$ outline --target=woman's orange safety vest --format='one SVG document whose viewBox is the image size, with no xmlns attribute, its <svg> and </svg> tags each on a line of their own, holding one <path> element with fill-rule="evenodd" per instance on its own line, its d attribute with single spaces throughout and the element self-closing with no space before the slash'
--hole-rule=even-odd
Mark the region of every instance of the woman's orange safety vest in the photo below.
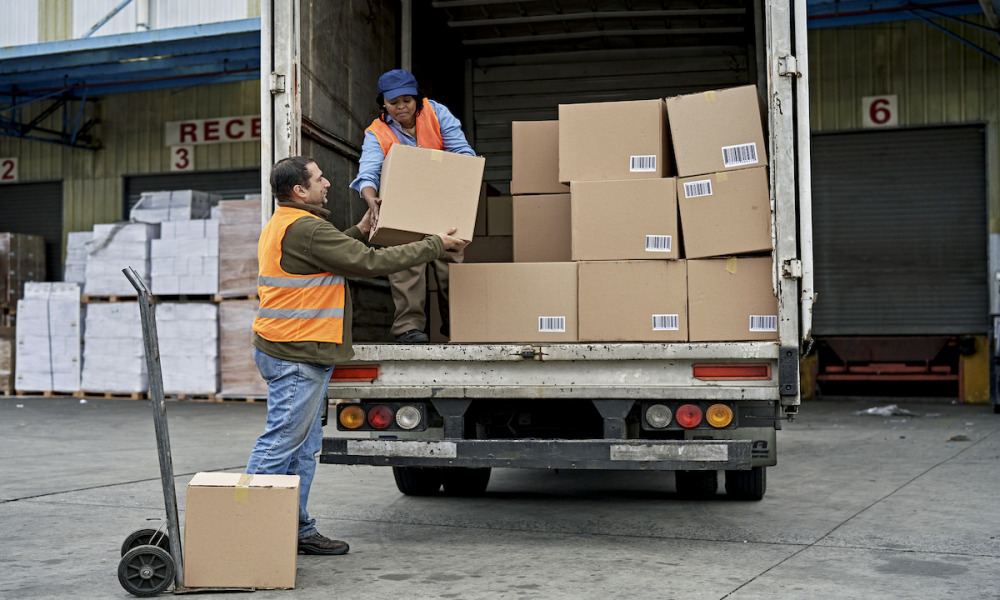
<svg viewBox="0 0 1000 600">
<path fill-rule="evenodd" d="M 422 109 L 416 117 L 416 133 L 417 145 L 423 148 L 439 150 L 444 150 L 444 144 L 440 129 L 440 125 L 435 112 L 428 99 L 424 97 Z M 399 143 L 393 129 L 379 118 L 376 118 L 366 130 L 373 133 L 378 141 L 385 156 L 393 144 Z"/>
<path fill-rule="evenodd" d="M 304 216 L 321 218 L 301 209 L 279 206 L 263 230 L 258 243 L 259 272 L 258 285 L 260 307 L 253 323 L 253 331 L 269 341 L 279 342 L 309 341 L 342 343 L 345 302 L 345 281 L 343 277 L 329 273 L 302 275 L 287 273 L 280 266 L 282 254 L 281 244 L 288 226 Z"/>
</svg>

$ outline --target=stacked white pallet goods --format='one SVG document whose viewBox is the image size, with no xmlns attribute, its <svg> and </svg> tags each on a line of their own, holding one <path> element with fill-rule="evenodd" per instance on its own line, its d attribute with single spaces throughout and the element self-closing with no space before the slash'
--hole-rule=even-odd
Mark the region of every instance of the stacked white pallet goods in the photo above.
<svg viewBox="0 0 1000 600">
<path fill-rule="evenodd" d="M 45 391 L 76 392 L 80 389 L 81 377 L 81 306 L 80 289 L 77 283 L 58 283 L 26 282 L 25 287 L 25 296 L 18 301 L 18 316 L 16 332 L 15 388 L 20 391 Z"/>
<path fill-rule="evenodd" d="M 140 393 L 148 391 L 148 377 L 145 359 L 142 325 L 138 302 L 92 302 L 87 304 L 84 332 L 84 344 L 81 389 L 86 392 L 101 393 Z"/>
<path fill-rule="evenodd" d="M 93 231 L 74 231 L 68 232 L 63 279 L 64 282 L 74 282 L 83 285 L 85 281 L 87 254 L 87 245 L 93 238 Z"/>
<path fill-rule="evenodd" d="M 253 358 L 252 331 L 252 323 L 259 307 L 259 301 L 255 299 L 228 299 L 219 303 L 220 359 L 221 382 L 219 396 L 225 398 L 262 399 L 267 397 L 267 383 L 261 376 Z"/>
<path fill-rule="evenodd" d="M 218 308 L 215 304 L 200 302 L 158 304 L 155 310 L 164 393 L 175 395 L 206 395 L 213 398 L 218 389 L 219 364 Z"/>
<path fill-rule="evenodd" d="M 88 244 L 84 289 L 84 296 L 136 296 L 136 291 L 121 271 L 127 267 L 133 267 L 144 281 L 149 282 L 150 264 L 150 241 L 159 237 L 160 226 L 141 223 L 128 223 L 119 222 L 111 224 L 96 224 L 93 229 L 93 238 Z"/>
<path fill-rule="evenodd" d="M 255 298 L 257 293 L 258 264 L 257 259 L 257 246 L 261 230 L 261 203 L 260 196 L 249 196 L 243 200 L 227 200 L 218 204 L 219 233 L 219 295 L 223 298 Z"/>
<path fill-rule="evenodd" d="M 141 194 L 140 199 L 130 211 L 130 220 L 135 222 L 155 224 L 165 221 L 171 221 L 209 218 L 213 206 L 222 198 L 218 195 L 195 190 L 180 190 L 176 191 L 167 191 L 145 192 Z"/>
<path fill-rule="evenodd" d="M 217 294 L 219 290 L 219 221 L 215 219 L 193 219 L 189 220 L 171 220 L 161 222 L 160 238 L 151 241 L 151 292 L 157 295 L 195 294 Z"/>
</svg>

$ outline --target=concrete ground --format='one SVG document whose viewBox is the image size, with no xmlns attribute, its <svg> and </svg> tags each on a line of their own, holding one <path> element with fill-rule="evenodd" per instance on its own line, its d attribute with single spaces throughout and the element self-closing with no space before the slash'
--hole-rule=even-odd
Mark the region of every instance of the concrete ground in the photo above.
<svg viewBox="0 0 1000 600">
<path fill-rule="evenodd" d="M 803 404 L 798 420 L 778 432 L 779 464 L 768 471 L 767 496 L 760 502 L 678 500 L 670 473 L 495 471 L 486 495 L 478 499 L 404 497 L 397 492 L 389 469 L 320 465 L 309 506 L 322 532 L 351 542 L 351 553 L 341 557 L 299 556 L 296 590 L 227 594 L 224 598 L 555 598 L 757 599 L 850 598 L 963 599 L 1000 598 L 1000 418 L 988 406 L 952 405 L 945 401 L 828 398 Z M 0 598 L 14 600 L 42 598 L 130 599 L 116 579 L 121 543 L 132 530 L 155 523 L 164 514 L 150 404 L 146 401 L 0 397 Z M 167 408 L 180 509 L 186 484 L 196 471 L 240 470 L 264 421 L 265 407 L 259 404 L 170 402 Z M 893 403 L 919 415 L 875 416 L 856 412 Z"/>
</svg>

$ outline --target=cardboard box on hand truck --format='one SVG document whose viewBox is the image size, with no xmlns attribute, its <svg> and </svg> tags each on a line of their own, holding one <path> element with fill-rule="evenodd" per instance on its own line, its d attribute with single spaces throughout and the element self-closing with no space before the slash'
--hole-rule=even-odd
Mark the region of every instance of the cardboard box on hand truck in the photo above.
<svg viewBox="0 0 1000 600">
<path fill-rule="evenodd" d="M 295 587 L 298 545 L 299 475 L 247 475 L 235 473 L 202 472 L 195 475 L 187 485 L 183 553 L 185 587 L 288 589 Z"/>
<path fill-rule="evenodd" d="M 379 195 L 382 201 L 377 225 L 370 234 L 369 241 L 381 245 L 396 245 L 412 242 L 457 226 L 454 236 L 466 241 L 473 240 L 485 164 L 485 158 L 398 144 L 394 144 L 387 154 L 382 166 Z"/>
</svg>

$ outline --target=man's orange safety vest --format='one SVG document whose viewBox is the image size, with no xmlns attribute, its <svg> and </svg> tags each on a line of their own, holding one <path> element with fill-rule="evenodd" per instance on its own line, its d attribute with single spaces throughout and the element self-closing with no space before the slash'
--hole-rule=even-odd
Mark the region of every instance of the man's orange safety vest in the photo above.
<svg viewBox="0 0 1000 600">
<path fill-rule="evenodd" d="M 253 323 L 253 331 L 269 341 L 280 342 L 309 341 L 343 343 L 343 332 L 345 301 L 345 278 L 328 272 L 306 275 L 286 273 L 281 267 L 281 244 L 287 229 L 292 223 L 304 216 L 321 218 L 311 213 L 297 208 L 279 206 L 263 230 L 258 243 L 259 272 L 258 285 L 260 307 Z"/>
<path fill-rule="evenodd" d="M 438 150 L 444 150 L 444 144 L 440 129 L 440 125 L 436 114 L 428 99 L 423 98 L 423 108 L 416 117 L 416 140 L 419 147 Z M 366 130 L 373 133 L 378 141 L 385 156 L 393 144 L 399 143 L 395 133 L 391 127 L 377 117 Z"/>
</svg>

